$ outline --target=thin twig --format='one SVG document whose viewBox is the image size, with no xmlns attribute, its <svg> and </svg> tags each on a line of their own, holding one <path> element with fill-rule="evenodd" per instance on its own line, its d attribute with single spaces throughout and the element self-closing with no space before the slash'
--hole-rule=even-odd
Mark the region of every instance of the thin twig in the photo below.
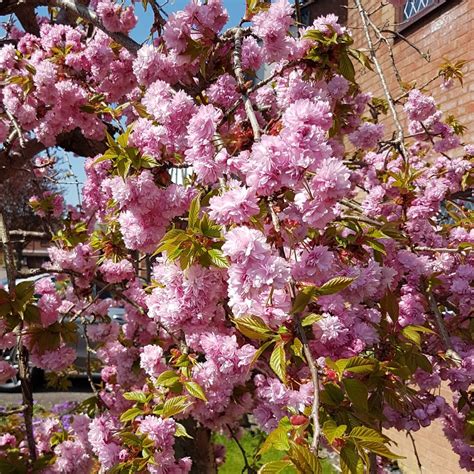
<svg viewBox="0 0 474 474">
<path fill-rule="evenodd" d="M 472 250 L 468 249 L 448 248 L 443 248 L 429 247 L 417 246 L 419 247 L 414 247 L 414 250 L 419 251 L 426 252 L 453 253 L 457 253 L 461 254 L 463 252 L 469 252 Z"/>
<path fill-rule="evenodd" d="M 431 60 L 430 55 L 429 53 L 425 53 L 420 49 L 406 37 L 395 30 L 390 29 L 386 28 L 382 28 L 384 29 L 380 29 L 381 33 L 388 33 L 392 34 L 408 44 L 411 47 L 427 62 L 429 63 Z"/>
<path fill-rule="evenodd" d="M 100 395 L 94 382 L 92 377 L 91 360 L 91 354 L 90 356 L 92 350 L 90 344 L 90 340 L 87 331 L 87 323 L 83 325 L 84 331 L 84 337 L 86 344 L 86 350 L 87 354 L 86 359 L 86 372 L 88 381 L 91 388 L 95 396 L 97 397 L 98 403 L 102 402 Z"/>
<path fill-rule="evenodd" d="M 374 23 L 367 14 L 367 19 L 369 24 L 381 42 L 382 42 L 387 46 L 388 52 L 397 81 L 402 89 L 403 87 L 403 82 L 398 68 L 395 59 L 392 45 L 388 39 L 382 33 L 375 23 Z"/>
<path fill-rule="evenodd" d="M 231 425 L 226 424 L 227 427 L 233 440 L 235 441 L 238 447 L 241 452 L 244 462 L 244 467 L 241 472 L 245 472 L 245 470 L 250 474 L 255 472 L 251 467 L 248 461 L 247 455 L 244 449 L 238 439 L 233 432 L 230 426 Z"/>
<path fill-rule="evenodd" d="M 440 77 L 440 73 L 438 73 L 438 74 L 427 81 L 421 86 L 418 87 L 419 90 L 423 90 Z M 411 90 L 409 90 L 394 99 L 394 103 L 398 103 L 408 96 L 410 94 Z"/>
<path fill-rule="evenodd" d="M 241 61 L 242 45 L 242 29 L 237 27 L 234 38 L 235 38 L 233 57 L 233 66 L 238 85 L 242 94 L 242 98 L 247 116 L 251 125 L 255 140 L 258 141 L 261 135 L 260 128 L 251 100 L 245 89 L 245 81 L 243 73 Z"/>
<path fill-rule="evenodd" d="M 443 317 L 438 307 L 438 305 L 431 290 L 427 288 L 426 293 L 430 308 L 435 318 L 436 323 L 438 327 L 439 333 L 445 347 L 446 351 L 446 355 L 454 361 L 456 365 L 460 365 L 462 361 L 461 357 L 454 348 L 449 334 L 444 323 Z"/>
<path fill-rule="evenodd" d="M 7 108 L 4 108 L 5 112 L 10 121 L 11 121 L 14 128 L 18 137 L 19 142 L 22 149 L 25 148 L 25 144 L 22 133 L 21 129 L 15 117 L 11 114 Z"/>
<path fill-rule="evenodd" d="M 345 214 L 341 216 L 343 219 L 347 219 L 352 220 L 357 222 L 361 222 L 372 225 L 372 226 L 377 227 L 381 227 L 384 225 L 383 224 L 375 220 L 365 216 L 351 215 Z"/>
<path fill-rule="evenodd" d="M 369 26 L 369 20 L 367 14 L 362 5 L 361 0 L 354 0 L 360 17 L 362 22 L 364 32 L 369 50 L 370 57 L 374 65 L 387 100 L 388 104 L 397 132 L 397 140 L 400 152 L 405 161 L 407 156 L 404 143 L 404 132 L 395 105 L 395 103 L 391 94 L 382 68 L 378 60 L 370 33 Z"/>
<path fill-rule="evenodd" d="M 17 414 L 23 413 L 26 407 L 25 405 L 22 405 L 17 408 L 9 410 L 4 411 L 0 411 L 0 417 L 6 417 Z"/>
<path fill-rule="evenodd" d="M 416 445 L 415 440 L 410 430 L 407 431 L 407 436 L 410 438 L 417 463 L 417 464 L 421 474 L 422 471 L 422 464 L 419 455 Z"/>
<path fill-rule="evenodd" d="M 250 95 L 259 89 L 270 83 L 283 73 L 284 71 L 297 65 L 303 61 L 299 59 L 289 62 L 266 78 L 262 80 L 247 90 L 247 94 Z M 219 125 L 225 121 L 225 119 L 235 112 L 241 102 L 242 102 L 243 98 L 241 95 L 236 101 L 226 112 L 220 122 Z"/>
</svg>

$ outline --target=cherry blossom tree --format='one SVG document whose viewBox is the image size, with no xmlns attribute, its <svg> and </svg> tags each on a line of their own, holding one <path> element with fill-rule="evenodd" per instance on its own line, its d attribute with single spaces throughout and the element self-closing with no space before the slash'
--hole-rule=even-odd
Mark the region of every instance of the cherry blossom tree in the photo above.
<svg viewBox="0 0 474 474">
<path fill-rule="evenodd" d="M 439 417 L 463 468 L 474 469 L 472 441 L 474 354 L 472 339 L 473 277 L 472 182 L 473 146 L 462 142 L 462 125 L 444 115 L 424 88 L 389 89 L 373 41 L 384 38 L 361 0 L 354 0 L 365 34 L 368 54 L 355 49 L 350 32 L 332 14 L 302 28 L 289 1 L 249 1 L 241 24 L 224 31 L 228 16 L 221 0 L 191 1 L 184 10 L 170 15 L 154 0 L 143 3 L 155 14 L 150 40 L 140 46 L 128 35 L 138 22 L 132 6 L 111 1 L 37 0 L 22 2 L 9 0 L 0 5 L 0 14 L 15 14 L 22 28 L 10 21 L 0 54 L 2 108 L 0 112 L 0 181 L 14 179 L 18 170 L 42 168 L 48 150 L 55 148 L 87 157 L 81 207 L 67 209 L 55 194 L 36 195 L 31 204 L 44 220 L 61 216 L 50 250 L 49 278 L 18 284 L 10 237 L 2 212 L 0 231 L 9 278 L 8 289 L 0 290 L 1 348 L 18 347 L 23 406 L 0 414 L 11 421 L 0 427 L 0 466 L 20 472 L 149 472 L 153 473 L 214 472 L 221 448 L 213 446 L 212 432 L 238 440 L 242 427 L 252 425 L 267 435 L 253 458 L 245 458 L 246 472 L 321 472 L 322 448 L 337 452 L 343 473 L 374 472 L 401 456 L 384 431 L 391 427 L 411 434 Z M 34 418 L 29 371 L 34 366 L 63 377 L 75 363 L 78 326 L 88 348 L 87 372 L 94 395 L 66 417 Z M 376 71 L 384 96 L 363 92 L 355 77 L 362 66 Z M 451 83 L 462 78 L 461 63 L 446 63 L 436 78 Z M 435 393 L 442 382 L 452 389 L 454 404 Z M 109 317 L 111 308 L 124 307 L 125 323 L 121 325 Z M 15 369 L 0 360 L 0 381 L 10 378 Z M 263 463 L 262 456 L 270 450 L 281 451 L 281 460 Z M 92 356 L 101 363 L 101 383 L 94 381 Z M 50 18 L 42 17 L 41 6 L 48 6 Z"/>
</svg>

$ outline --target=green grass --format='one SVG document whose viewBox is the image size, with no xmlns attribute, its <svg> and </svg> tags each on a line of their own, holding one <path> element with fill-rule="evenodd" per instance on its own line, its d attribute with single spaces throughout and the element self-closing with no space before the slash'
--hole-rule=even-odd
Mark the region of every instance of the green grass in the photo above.
<svg viewBox="0 0 474 474">
<path fill-rule="evenodd" d="M 240 474 L 245 466 L 243 456 L 236 442 L 221 435 L 215 435 L 214 442 L 225 446 L 227 450 L 226 453 L 226 462 L 218 468 L 218 474 Z M 246 453 L 249 463 L 251 463 L 259 445 L 262 443 L 263 438 L 257 434 L 246 431 L 239 441 Z M 279 460 L 284 456 L 284 453 L 275 450 L 271 450 L 264 454 L 261 459 L 262 463 Z M 322 459 L 323 474 L 333 474 L 337 472 L 328 461 Z M 295 470 L 287 467 L 281 474 L 294 474 Z"/>
</svg>

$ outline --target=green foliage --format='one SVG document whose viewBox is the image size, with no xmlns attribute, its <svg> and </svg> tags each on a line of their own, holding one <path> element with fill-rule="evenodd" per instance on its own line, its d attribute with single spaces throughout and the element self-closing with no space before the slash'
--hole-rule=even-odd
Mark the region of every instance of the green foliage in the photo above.
<svg viewBox="0 0 474 474">
<path fill-rule="evenodd" d="M 286 370 L 287 362 L 285 350 L 284 343 L 280 342 L 277 342 L 274 348 L 270 358 L 270 366 L 275 373 L 280 379 L 284 383 L 286 383 Z"/>
<path fill-rule="evenodd" d="M 288 459 L 285 452 L 270 448 L 262 454 L 258 454 L 259 448 L 266 435 L 259 431 L 253 431 L 245 430 L 243 436 L 238 440 L 244 450 L 247 458 L 252 468 L 260 473 L 275 474 L 298 474 L 292 461 Z M 218 468 L 218 474 L 234 474 L 244 471 L 244 462 L 242 454 L 236 442 L 221 435 L 214 435 L 213 442 L 226 446 L 226 460 L 224 464 Z M 336 474 L 336 470 L 327 459 L 320 459 L 323 474 Z"/>
<path fill-rule="evenodd" d="M 266 340 L 272 337 L 274 333 L 266 323 L 260 318 L 256 316 L 245 316 L 243 317 L 235 318 L 233 321 L 237 329 L 244 335 L 249 338 L 259 340 Z"/>
<path fill-rule="evenodd" d="M 210 220 L 207 214 L 203 214 L 201 219 L 200 217 L 201 211 L 200 194 L 193 199 L 191 203 L 188 215 L 188 225 L 186 230 L 174 228 L 167 232 L 161 241 L 154 255 L 165 252 L 169 261 L 178 261 L 183 270 L 196 263 L 206 267 L 214 266 L 220 268 L 227 268 L 229 264 L 221 249 L 223 242 L 221 231 L 221 227 Z"/>
<path fill-rule="evenodd" d="M 185 383 L 184 381 L 184 386 L 188 393 L 192 396 L 206 402 L 207 400 L 204 391 L 201 386 L 197 383 L 193 381 L 186 381 Z"/>
<path fill-rule="evenodd" d="M 354 278 L 348 277 L 336 277 L 331 279 L 319 287 L 313 286 L 307 286 L 302 288 L 295 297 L 291 312 L 294 314 L 303 312 L 310 301 L 320 296 L 324 296 L 337 293 L 348 287 L 354 280 Z"/>
<path fill-rule="evenodd" d="M 128 127 L 124 133 L 118 136 L 116 140 L 107 133 L 107 142 L 109 146 L 108 150 L 94 162 L 99 163 L 103 161 L 111 161 L 114 174 L 125 178 L 129 175 L 131 171 L 135 172 L 151 168 L 158 166 L 158 163 L 153 158 L 143 154 L 136 148 L 128 145 L 129 137 L 133 127 Z"/>
<path fill-rule="evenodd" d="M 79 222 L 67 219 L 63 221 L 63 228 L 58 230 L 54 236 L 52 240 L 59 243 L 64 247 L 68 249 L 71 249 L 80 243 L 84 243 L 89 238 L 88 233 L 87 224 L 84 222 L 79 221 Z"/>
</svg>

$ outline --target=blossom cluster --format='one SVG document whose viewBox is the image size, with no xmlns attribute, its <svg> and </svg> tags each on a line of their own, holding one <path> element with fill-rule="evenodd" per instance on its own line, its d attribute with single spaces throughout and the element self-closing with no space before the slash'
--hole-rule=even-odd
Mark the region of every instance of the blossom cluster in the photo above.
<svg viewBox="0 0 474 474">
<path fill-rule="evenodd" d="M 276 429 L 282 419 L 296 413 L 307 418 L 318 390 L 323 393 L 320 412 L 335 424 L 334 406 L 342 406 L 355 421 L 359 406 L 380 396 L 369 382 L 368 370 L 387 395 L 378 406 L 383 427 L 414 431 L 443 417 L 446 432 L 465 467 L 472 468 L 472 454 L 462 430 L 468 421 L 467 409 L 454 409 L 431 391 L 444 383 L 460 398 L 474 378 L 474 349 L 468 333 L 474 298 L 474 261 L 470 252 L 474 242 L 463 198 L 472 180 L 473 147 L 462 148 L 456 128 L 444 121 L 433 98 L 413 88 L 404 105 L 411 140 L 403 148 L 387 139 L 388 131 L 367 111 L 372 95 L 364 93 L 333 57 L 346 52 L 349 34 L 333 15 L 316 19 L 313 25 L 295 34 L 292 4 L 281 0 L 251 14 L 251 27 L 220 33 L 229 18 L 220 0 L 192 1 L 184 10 L 170 15 L 159 35 L 133 55 L 100 30 L 89 36 L 85 27 L 42 22 L 39 37 L 21 33 L 17 44 L 0 48 L 0 71 L 12 80 L 0 91 L 5 110 L 15 118 L 26 139 L 32 135 L 47 147 L 59 145 L 66 134 L 80 132 L 86 139 L 100 141 L 106 151 L 87 159 L 82 208 L 69 215 L 51 247 L 49 271 L 58 275 L 37 282 L 32 300 L 38 309 L 39 320 L 25 318 L 23 342 L 35 367 L 65 374 L 78 356 L 67 332 L 71 324 L 86 324 L 88 349 L 102 363 L 95 415 L 77 414 L 60 422 L 54 417 L 34 423 L 38 455 L 50 456 L 50 472 L 89 472 L 96 461 L 104 473 L 118 466 L 130 469 L 143 461 L 148 472 L 189 472 L 192 459 L 175 455 L 185 420 L 210 430 L 232 432 L 249 413 L 264 433 Z M 133 7 L 101 0 L 90 3 L 108 32 L 127 34 L 137 23 Z M 54 196 L 33 197 L 32 204 L 44 215 L 61 215 L 62 203 Z M 12 433 L 0 435 L 0 460 L 13 445 L 26 455 L 27 442 Z M 0 349 L 13 349 L 17 336 L 7 321 L 0 319 Z M 0 383 L 15 373 L 7 361 L 0 360 Z M 366 400 L 354 400 L 350 385 L 365 384 Z M 340 369 L 340 361 L 366 362 L 361 370 Z M 272 79 L 258 82 L 257 72 L 266 63 Z M 0 118 L 0 139 L 9 136 L 8 123 Z M 319 382 L 314 382 L 308 363 L 311 359 L 319 372 Z M 120 306 L 124 316 L 114 321 L 113 309 Z M 331 58 L 321 63 L 314 59 L 317 52 Z M 180 409 L 168 416 L 169 403 L 176 403 Z M 447 348 L 442 329 L 450 335 Z"/>
</svg>

